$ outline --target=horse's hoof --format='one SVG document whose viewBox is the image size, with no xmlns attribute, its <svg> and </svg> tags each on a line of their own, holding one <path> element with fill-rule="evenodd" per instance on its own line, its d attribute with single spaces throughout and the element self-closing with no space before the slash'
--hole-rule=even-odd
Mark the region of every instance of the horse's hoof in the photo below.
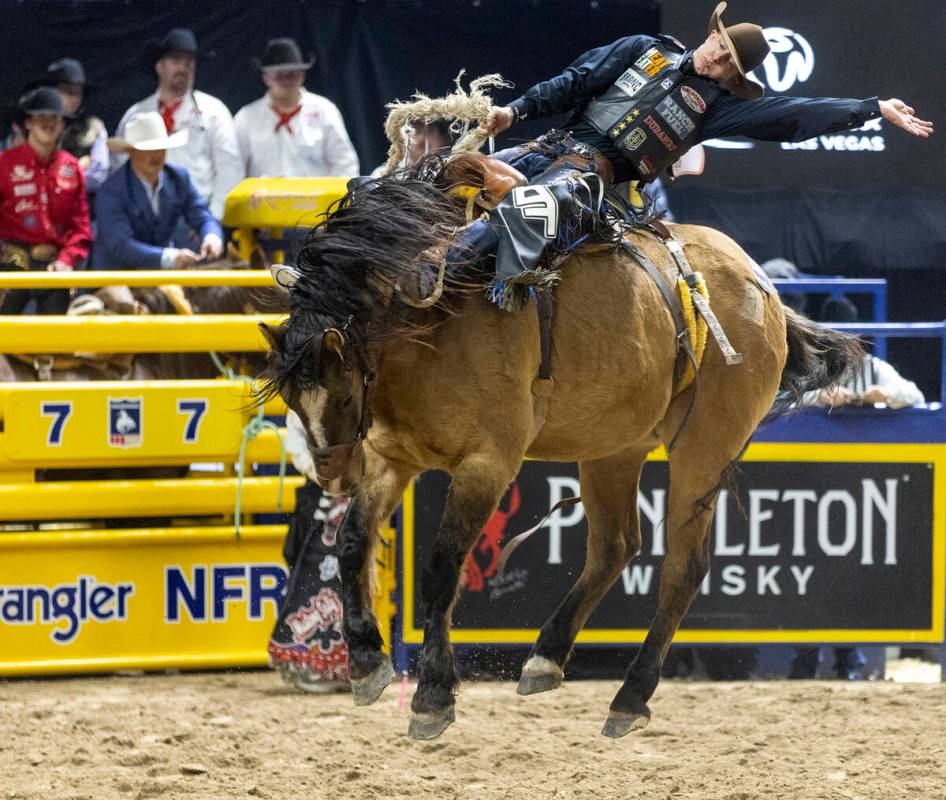
<svg viewBox="0 0 946 800">
<path fill-rule="evenodd" d="M 632 713 L 617 711 L 611 711 L 605 724 L 602 731 L 602 735 L 612 738 L 619 738 L 624 736 L 632 731 L 645 728 L 651 718 L 649 712 L 645 713 Z"/>
<path fill-rule="evenodd" d="M 524 696 L 557 689 L 561 685 L 563 678 L 563 671 L 554 661 L 540 656 L 532 656 L 526 663 L 523 668 L 517 689 L 517 693 Z"/>
<path fill-rule="evenodd" d="M 390 660 L 384 659 L 380 665 L 371 673 L 363 678 L 350 680 L 355 706 L 365 706 L 373 704 L 380 696 L 393 679 L 395 674 Z"/>
<path fill-rule="evenodd" d="M 347 691 L 350 687 L 347 682 L 335 679 L 327 679 L 305 672 L 291 673 L 285 680 L 291 685 L 302 692 L 313 694 L 328 694 Z"/>
<path fill-rule="evenodd" d="M 455 714 L 454 705 L 445 708 L 435 712 L 413 713 L 409 724 L 408 735 L 414 740 L 432 740 L 440 736 L 449 725 L 455 721 Z"/>
</svg>

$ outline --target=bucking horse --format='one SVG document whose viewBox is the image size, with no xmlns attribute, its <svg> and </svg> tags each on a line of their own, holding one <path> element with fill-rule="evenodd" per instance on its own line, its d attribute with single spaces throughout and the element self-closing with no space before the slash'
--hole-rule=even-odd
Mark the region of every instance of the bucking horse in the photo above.
<svg viewBox="0 0 946 800">
<path fill-rule="evenodd" d="M 351 190 L 308 236 L 295 265 L 272 268 L 291 310 L 284 325 L 262 329 L 270 344 L 268 385 L 302 419 L 322 487 L 353 498 L 338 537 L 345 635 L 355 704 L 373 704 L 394 677 L 370 603 L 370 581 L 379 526 L 393 513 L 410 481 L 428 469 L 444 470 L 453 477 L 442 520 L 421 575 L 425 638 L 408 732 L 414 739 L 435 739 L 454 721 L 456 679 L 449 626 L 464 560 L 525 458 L 577 462 L 588 527 L 584 570 L 541 631 L 523 668 L 517 691 L 524 695 L 558 688 L 579 630 L 642 544 L 636 493 L 647 454 L 661 445 L 667 449 L 671 485 L 658 610 L 612 704 L 602 733 L 615 738 L 646 725 L 666 652 L 708 569 L 711 522 L 717 497 L 753 434 L 778 399 L 785 408 L 805 392 L 837 383 L 861 355 L 857 339 L 821 327 L 786 308 L 736 242 L 716 230 L 692 225 L 625 225 L 613 241 L 576 249 L 557 269 L 553 313 L 543 314 L 541 301 L 511 314 L 491 303 L 475 270 L 440 276 L 432 303 L 405 302 L 404 286 L 436 282 L 437 255 L 450 246 L 467 220 L 465 199 L 436 185 L 429 167 L 401 170 Z M 681 254 L 703 296 L 694 313 L 707 319 L 711 335 L 694 380 L 684 389 L 680 373 L 693 366 L 693 327 L 674 295 L 681 277 Z"/>
</svg>

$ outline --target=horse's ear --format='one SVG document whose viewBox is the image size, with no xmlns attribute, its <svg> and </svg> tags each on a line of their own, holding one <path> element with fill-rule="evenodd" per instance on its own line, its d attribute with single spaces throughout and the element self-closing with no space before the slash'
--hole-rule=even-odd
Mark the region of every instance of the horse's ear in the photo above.
<svg viewBox="0 0 946 800">
<path fill-rule="evenodd" d="M 272 351 L 279 352 L 284 334 L 284 332 L 281 327 L 271 326 L 260 321 L 259 328 L 262 334 L 269 344 Z"/>
<path fill-rule="evenodd" d="M 345 341 L 344 334 L 336 328 L 328 328 L 323 335 L 321 345 L 323 351 L 327 351 L 334 352 L 343 363 L 345 363 L 344 354 L 344 349 Z"/>
<path fill-rule="evenodd" d="M 299 272 L 293 268 L 282 264 L 272 264 L 269 269 L 276 285 L 277 290 L 288 298 L 289 290 L 293 287 L 300 276 Z"/>
</svg>

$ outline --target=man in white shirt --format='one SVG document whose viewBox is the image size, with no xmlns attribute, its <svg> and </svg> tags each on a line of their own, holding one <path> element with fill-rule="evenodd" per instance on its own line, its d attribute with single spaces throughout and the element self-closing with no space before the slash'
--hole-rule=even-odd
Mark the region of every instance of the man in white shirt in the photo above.
<svg viewBox="0 0 946 800">
<path fill-rule="evenodd" d="M 207 201 L 212 213 L 218 220 L 222 218 L 226 196 L 245 175 L 231 113 L 220 100 L 193 88 L 196 73 L 197 41 L 193 32 L 186 29 L 173 29 L 160 42 L 150 45 L 150 58 L 158 78 L 158 88 L 155 94 L 135 104 L 127 110 L 119 124 L 116 135 L 122 138 L 128 121 L 135 115 L 146 112 L 158 112 L 162 117 L 169 135 L 182 130 L 188 131 L 187 145 L 168 152 L 168 163 L 186 168 L 198 190 Z M 119 157 L 115 165 L 120 166 L 125 160 Z"/>
<path fill-rule="evenodd" d="M 303 86 L 306 73 L 313 60 L 304 61 L 301 50 L 294 40 L 287 38 L 269 40 L 259 64 L 263 80 L 269 91 L 260 99 L 241 108 L 234 119 L 248 177 L 317 177 L 324 176 L 353 177 L 359 174 L 359 162 L 338 108 L 327 98 L 307 91 Z"/>
</svg>

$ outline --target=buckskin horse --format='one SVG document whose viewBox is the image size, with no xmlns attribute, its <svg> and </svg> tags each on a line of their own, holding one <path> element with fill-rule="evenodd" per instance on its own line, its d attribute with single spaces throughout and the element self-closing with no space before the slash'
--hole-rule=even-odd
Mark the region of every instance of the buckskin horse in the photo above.
<svg viewBox="0 0 946 800">
<path fill-rule="evenodd" d="M 735 242 L 715 230 L 689 225 L 670 226 L 692 265 L 704 277 L 718 319 L 743 361 L 731 366 L 710 343 L 698 374 L 698 396 L 692 405 L 694 385 L 674 396 L 677 326 L 657 283 L 622 246 L 579 250 L 560 267 L 553 331 L 552 391 L 539 403 L 532 389 L 542 359 L 538 315 L 527 308 L 514 314 L 498 309 L 464 280 L 450 285 L 430 309 L 412 308 L 399 301 L 399 285 L 464 224 L 464 204 L 413 174 L 395 174 L 351 191 L 309 235 L 296 267 L 273 267 L 274 277 L 287 293 L 291 314 L 280 328 L 262 327 L 270 345 L 268 383 L 303 420 L 324 488 L 354 496 L 340 533 L 339 558 L 343 583 L 344 625 L 355 704 L 374 703 L 394 675 L 371 610 L 369 585 L 378 526 L 394 511 L 410 481 L 425 470 L 442 469 L 453 477 L 442 520 L 421 578 L 425 636 L 408 735 L 418 739 L 436 738 L 454 719 L 455 670 L 448 632 L 462 564 L 524 458 L 577 462 L 588 525 L 586 560 L 579 578 L 543 628 L 521 672 L 520 695 L 558 688 L 578 631 L 641 545 L 637 503 L 638 480 L 648 452 L 661 445 L 668 447 L 670 485 L 666 556 L 662 568 L 658 609 L 646 637 L 610 707 L 603 734 L 616 738 L 647 724 L 662 663 L 672 639 L 708 569 L 710 525 L 718 492 L 779 393 L 786 401 L 837 382 L 861 353 L 857 339 L 822 328 L 787 309 L 755 279 L 749 257 Z M 625 234 L 674 286 L 677 272 L 666 249 L 645 229 Z"/>
</svg>

